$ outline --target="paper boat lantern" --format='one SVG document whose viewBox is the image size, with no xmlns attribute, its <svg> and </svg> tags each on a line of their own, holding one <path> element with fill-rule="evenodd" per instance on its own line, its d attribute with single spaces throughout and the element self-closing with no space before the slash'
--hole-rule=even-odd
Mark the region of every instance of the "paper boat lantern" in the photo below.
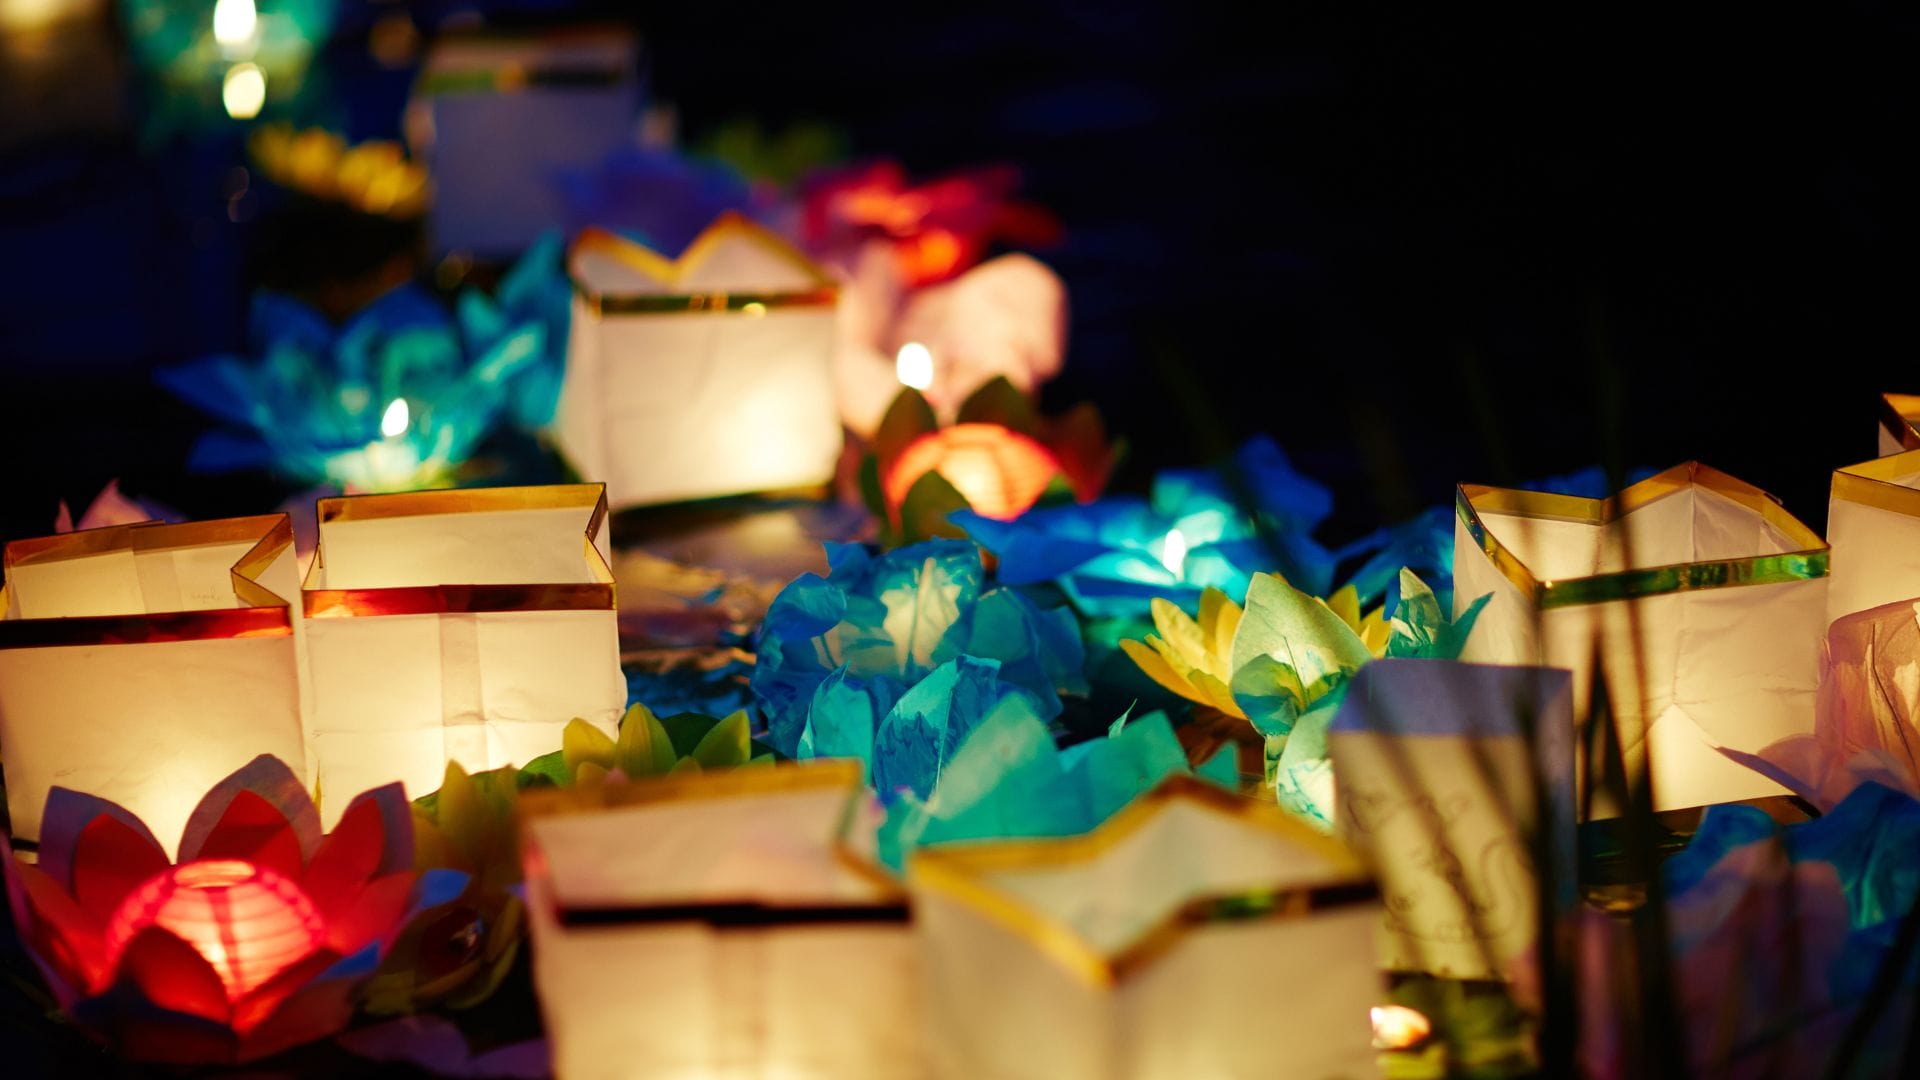
<svg viewBox="0 0 1920 1080">
<path fill-rule="evenodd" d="M 1920 395 L 1883 393 L 1878 436 L 1879 455 L 1883 457 L 1906 450 L 1920 449 Z"/>
<path fill-rule="evenodd" d="M 417 794 L 437 790 L 449 760 L 473 773 L 530 760 L 557 747 L 566 722 L 578 716 L 612 735 L 625 702 L 612 578 L 599 538 L 607 507 L 598 484 L 437 491 L 322 499 L 318 506 L 319 547 L 303 593 L 312 686 L 310 737 L 323 815 L 334 820 L 326 792 L 358 792 L 397 780 Z"/>
<path fill-rule="evenodd" d="M 273 754 L 302 772 L 304 759 L 296 640 L 298 571 L 289 519 L 281 514 L 172 525 L 126 525 L 13 542 L 5 548 L 4 619 L 0 619 L 0 737 L 13 835 L 30 841 L 39 837 L 41 811 L 51 787 L 60 786 L 111 800 L 147 822 L 157 837 L 178 838 L 198 795 L 260 754 Z"/>
<path fill-rule="evenodd" d="M 1536 945 L 1541 880 L 1570 887 L 1574 879 L 1573 711 L 1570 673 L 1549 669 L 1493 666 L 1424 659 L 1384 659 L 1358 672 L 1332 721 L 1327 740 L 1335 775 L 1337 830 L 1372 867 L 1385 897 L 1381 957 L 1388 970 L 1426 972 L 1453 978 L 1504 979 Z M 1536 866 L 1531 846 L 1542 828 L 1562 859 L 1544 875 Z M 1536 799 L 1535 778 L 1548 799 L 1543 815 Z"/>
<path fill-rule="evenodd" d="M 614 507 L 823 485 L 834 475 L 842 439 L 832 371 L 835 287 L 826 274 L 777 237 L 738 215 L 723 214 L 674 261 L 608 232 L 587 229 L 574 243 L 568 263 L 576 288 L 566 376 L 555 431 L 560 448 L 583 476 L 605 482 Z"/>
<path fill-rule="evenodd" d="M 534 974 L 558 1077 L 831 1080 L 901 1080 L 919 1075 L 918 967 L 903 898 L 877 875 L 858 871 L 836 853 L 835 836 L 849 806 L 866 799 L 857 762 L 837 761 L 745 768 L 728 772 L 530 793 L 522 801 Z"/>
<path fill-rule="evenodd" d="M 1476 597 L 1492 594 L 1462 654 L 1463 660 L 1564 668 L 1572 672 L 1576 725 L 1585 725 L 1595 674 L 1603 674 L 1629 762 L 1649 760 L 1656 811 L 1781 794 L 1781 787 L 1718 753 L 1717 746 L 1751 753 L 1780 738 L 1810 730 L 1827 602 L 1828 545 L 1761 490 L 1696 462 L 1648 477 L 1605 500 L 1461 484 L 1456 497 L 1455 611 Z M 1619 812 L 1596 805 L 1595 817 Z"/>
<path fill-rule="evenodd" d="M 1374 962 L 1373 934 L 1380 915 L 1375 892 L 1345 849 L 1267 803 L 1245 799 L 1201 781 L 1176 776 L 1083 837 L 942 846 L 917 852 L 908 865 L 926 979 L 929 1058 L 935 1077 L 1068 1080 L 1171 1080 L 1188 1077 L 1305 1078 L 1373 1074 L 1369 1013 L 1383 992 Z"/>
<path fill-rule="evenodd" d="M 445 35 L 436 40 L 426 56 L 408 108 L 407 127 L 415 156 L 429 165 L 435 188 L 428 221 L 436 256 L 456 252 L 491 259 L 509 259 L 562 219 L 567 207 L 556 177 L 567 170 L 590 167 L 634 140 L 642 93 L 636 39 L 623 29 L 588 27 L 528 35 Z"/>
</svg>

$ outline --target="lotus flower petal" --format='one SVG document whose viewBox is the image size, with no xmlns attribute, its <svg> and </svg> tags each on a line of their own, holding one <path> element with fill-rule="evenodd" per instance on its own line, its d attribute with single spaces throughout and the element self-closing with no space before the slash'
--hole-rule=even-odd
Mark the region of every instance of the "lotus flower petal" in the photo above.
<svg viewBox="0 0 1920 1080">
<path fill-rule="evenodd" d="M 303 784 L 283 762 L 270 755 L 261 755 L 215 785 L 199 802 L 188 818 L 179 849 L 179 861 L 185 862 L 204 857 L 202 853 L 227 814 L 230 804 L 243 792 L 250 793 L 279 812 L 296 840 L 301 861 L 311 858 L 320 840 L 321 832 L 318 813 Z M 259 819 L 244 816 L 231 824 L 249 829 L 257 828 Z M 221 842 L 246 846 L 245 838 Z"/>
</svg>

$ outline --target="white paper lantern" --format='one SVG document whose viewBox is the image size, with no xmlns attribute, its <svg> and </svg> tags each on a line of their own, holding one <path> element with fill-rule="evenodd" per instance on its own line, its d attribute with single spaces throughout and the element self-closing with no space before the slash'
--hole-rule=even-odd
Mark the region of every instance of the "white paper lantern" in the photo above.
<svg viewBox="0 0 1920 1080">
<path fill-rule="evenodd" d="M 174 525 L 142 524 L 110 527 L 10 543 L 5 552 L 4 620 L 0 620 L 0 735 L 12 832 L 19 839 L 37 839 L 48 787 L 56 785 L 110 799 L 139 817 L 171 854 L 195 803 L 207 789 L 260 754 L 275 754 L 301 775 L 304 769 L 297 654 L 299 573 L 289 519 L 282 514 Z"/>
<path fill-rule="evenodd" d="M 627 694 L 619 657 L 614 589 L 600 535 L 607 509 L 599 484 L 436 491 L 323 499 L 318 506 L 319 548 L 303 592 L 312 696 L 309 731 L 323 818 L 330 827 L 352 794 L 398 780 L 413 796 L 437 790 L 449 760 L 471 772 L 519 764 L 557 748 L 566 721 L 577 716 L 613 735 Z"/>
<path fill-rule="evenodd" d="M 1336 821 L 1339 832 L 1372 867 L 1385 898 L 1380 950 L 1385 968 L 1469 979 L 1506 979 L 1536 945 L 1539 911 L 1534 839 L 1540 829 L 1557 859 L 1545 879 L 1569 888 L 1574 879 L 1575 802 L 1571 676 L 1565 671 L 1420 659 L 1386 659 L 1364 666 L 1349 688 L 1329 729 L 1328 746 L 1335 773 Z M 1544 817 L 1538 805 L 1535 782 L 1547 800 Z"/>
<path fill-rule="evenodd" d="M 531 793 L 522 800 L 534 973 L 558 1076 L 566 1079 L 679 1080 L 908 1080 L 920 1074 L 918 967 L 904 897 L 880 877 L 858 871 L 836 853 L 835 838 L 843 815 L 866 795 L 858 762 L 823 761 Z"/>
<path fill-rule="evenodd" d="M 1373 1074 L 1369 1011 L 1383 996 L 1373 949 L 1378 897 L 1347 850 L 1263 801 L 1249 800 L 1188 777 L 1175 777 L 1138 800 L 1089 835 L 1064 839 L 985 842 L 920 849 L 911 859 L 909 877 L 926 978 L 929 1060 L 937 1077 L 1054 1080 L 1178 1080 L 1202 1076 L 1272 1080 Z"/>
<path fill-rule="evenodd" d="M 676 261 L 599 229 L 582 232 L 568 256 L 575 288 L 566 377 L 555 428 L 559 446 L 583 476 L 605 482 L 615 507 L 824 485 L 832 479 L 843 443 L 832 368 L 836 289 L 825 273 L 777 237 L 738 215 L 726 214 L 706 229 Z"/>
<path fill-rule="evenodd" d="M 1828 551 L 1825 542 L 1760 489 L 1695 462 L 1643 479 L 1607 501 L 1465 484 L 1458 489 L 1454 570 L 1456 613 L 1481 595 L 1492 595 L 1461 655 L 1464 660 L 1564 668 L 1572 672 L 1576 725 L 1585 725 L 1596 667 L 1602 672 L 1631 770 L 1650 760 L 1656 811 L 1778 795 L 1784 789 L 1718 753 L 1717 746 L 1754 753 L 1775 739 L 1810 731 L 1827 602 Z M 1596 804 L 1595 817 L 1615 815 L 1619 808 Z"/>
<path fill-rule="evenodd" d="M 636 39 L 626 30 L 596 27 L 527 35 L 445 35 L 427 53 L 408 108 L 409 138 L 416 157 L 430 164 L 434 187 L 429 223 L 435 254 L 459 252 L 497 260 L 512 257 L 565 217 L 565 203 L 555 177 L 567 170 L 589 168 L 634 141 L 642 94 Z"/>
<path fill-rule="evenodd" d="M 1907 450 L 1834 471 L 1832 476 L 1827 535 L 1832 547 L 1832 565 L 1828 620 L 1890 603 L 1920 597 L 1920 450 Z"/>
<path fill-rule="evenodd" d="M 1907 450 L 1920 449 L 1920 395 L 1883 393 L 1878 436 L 1878 454 L 1883 457 Z"/>
</svg>

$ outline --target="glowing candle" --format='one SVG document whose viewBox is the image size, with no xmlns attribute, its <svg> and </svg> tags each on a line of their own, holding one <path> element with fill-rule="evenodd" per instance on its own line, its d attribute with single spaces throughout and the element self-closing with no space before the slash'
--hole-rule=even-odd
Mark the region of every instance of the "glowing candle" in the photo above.
<svg viewBox="0 0 1920 1080">
<path fill-rule="evenodd" d="M 903 385 L 923 392 L 931 388 L 934 380 L 933 357 L 928 347 L 919 342 L 907 342 L 899 348 L 896 358 L 896 376 Z"/>
<path fill-rule="evenodd" d="M 212 24 L 215 40 L 222 46 L 231 48 L 250 44 L 255 35 L 257 27 L 257 12 L 254 0 L 218 0 L 213 10 Z"/>
<path fill-rule="evenodd" d="M 234 119 L 251 119 L 259 114 L 265 102 L 266 90 L 266 79 L 261 69 L 252 63 L 241 63 L 232 67 L 225 76 L 222 87 L 222 101 L 227 112 Z"/>
<path fill-rule="evenodd" d="M 1409 1007 L 1397 1005 L 1373 1006 L 1370 1012 L 1375 1048 L 1396 1050 L 1411 1048 L 1431 1035 L 1431 1023 L 1425 1015 Z"/>
<path fill-rule="evenodd" d="M 325 922 L 301 887 L 277 872 L 241 860 L 219 859 L 188 862 L 156 875 L 127 896 L 113 914 L 106 931 L 107 971 L 113 971 L 129 942 L 150 927 L 159 927 L 184 941 L 204 957 L 223 981 L 229 1000 L 239 1000 L 282 971 L 317 951 L 326 938 Z"/>
<path fill-rule="evenodd" d="M 1188 543 L 1183 533 L 1177 528 L 1168 533 L 1163 544 L 1161 556 L 1162 563 L 1175 578 L 1181 577 L 1188 548 Z"/>
<path fill-rule="evenodd" d="M 410 418 L 410 410 L 405 398 L 396 398 L 386 408 L 383 414 L 380 427 L 383 437 L 391 439 L 403 435 L 409 426 Z"/>
</svg>

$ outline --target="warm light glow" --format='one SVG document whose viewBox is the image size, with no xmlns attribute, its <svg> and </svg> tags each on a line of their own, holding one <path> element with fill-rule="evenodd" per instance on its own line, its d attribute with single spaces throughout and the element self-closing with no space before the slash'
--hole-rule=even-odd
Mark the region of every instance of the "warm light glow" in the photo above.
<svg viewBox="0 0 1920 1080">
<path fill-rule="evenodd" d="M 983 516 L 1000 520 L 1013 520 L 1037 502 L 1059 470 L 1055 458 L 1035 440 L 994 424 L 964 423 L 924 435 L 908 445 L 893 462 L 882 483 L 889 506 L 899 510 L 915 482 L 928 472 L 938 472 Z"/>
<path fill-rule="evenodd" d="M 395 398 L 386 408 L 382 417 L 380 427 L 383 437 L 394 438 L 406 433 L 410 422 L 410 410 L 405 398 Z"/>
<path fill-rule="evenodd" d="M 240 63 L 231 68 L 226 74 L 222 88 L 222 100 L 228 114 L 235 119 L 250 119 L 258 115 L 265 102 L 266 90 L 266 79 L 261 69 L 250 63 Z"/>
<path fill-rule="evenodd" d="M 1188 550 L 1188 543 L 1183 533 L 1177 528 L 1168 533 L 1163 544 L 1161 558 L 1163 564 L 1174 577 L 1179 578 L 1182 574 Z"/>
<path fill-rule="evenodd" d="M 905 386 L 923 392 L 932 387 L 934 379 L 933 358 L 929 348 L 920 342 L 907 342 L 899 348 L 896 358 L 896 372 L 898 380 Z"/>
<path fill-rule="evenodd" d="M 215 40 L 222 46 L 233 47 L 248 44 L 254 36 L 257 25 L 257 14 L 254 0 L 218 0 L 213 10 L 212 23 Z"/>
<path fill-rule="evenodd" d="M 186 863 L 156 875 L 127 895 L 110 918 L 105 935 L 108 972 L 114 970 L 127 946 L 142 932 L 155 926 L 181 939 L 204 957 L 221 979 L 230 1001 L 237 1001 L 320 948 L 326 937 L 325 922 L 301 887 L 275 871 L 237 859 L 213 859 Z"/>
<path fill-rule="evenodd" d="M 1431 1023 L 1425 1015 L 1411 1008 L 1399 1005 L 1373 1006 L 1370 1011 L 1373 1034 L 1373 1045 L 1378 1049 L 1400 1050 L 1407 1049 L 1426 1039 L 1431 1033 Z"/>
</svg>

